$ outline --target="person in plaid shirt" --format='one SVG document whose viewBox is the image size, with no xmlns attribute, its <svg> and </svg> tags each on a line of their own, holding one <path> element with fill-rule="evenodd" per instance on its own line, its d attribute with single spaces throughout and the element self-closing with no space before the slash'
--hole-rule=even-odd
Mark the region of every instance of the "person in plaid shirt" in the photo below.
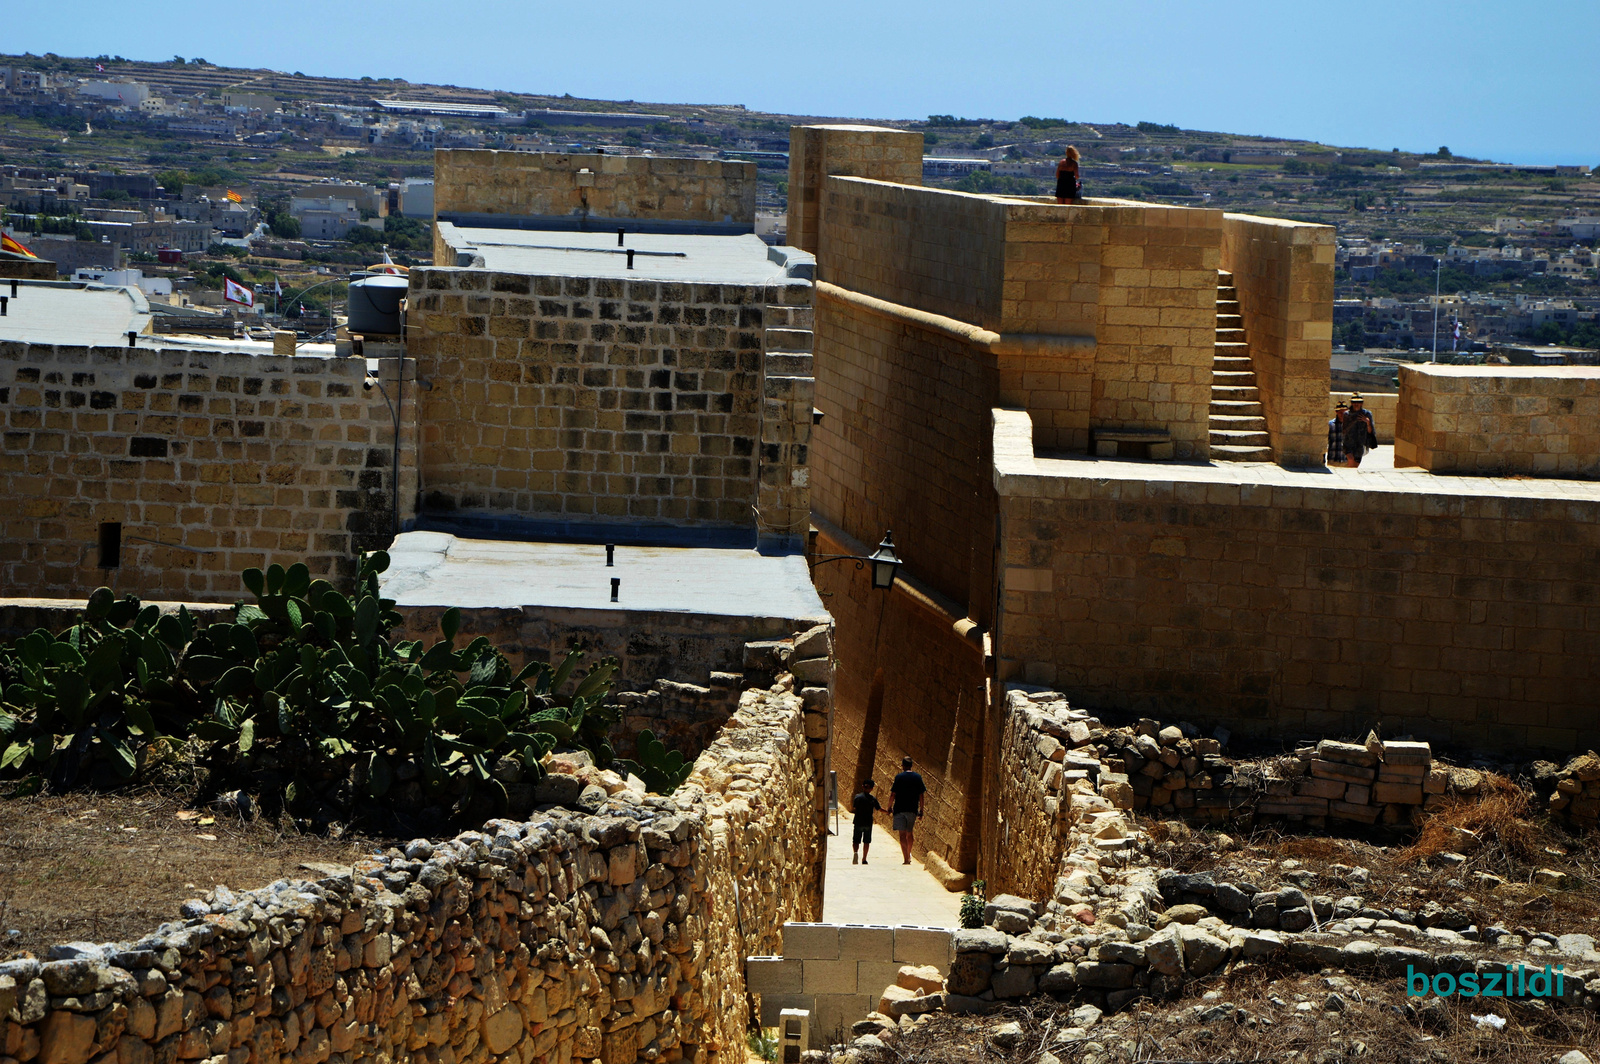
<svg viewBox="0 0 1600 1064">
<path fill-rule="evenodd" d="M 1325 458 L 1325 464 L 1331 466 L 1345 463 L 1344 438 L 1344 422 L 1348 405 L 1342 401 L 1337 404 L 1334 418 L 1328 422 L 1327 452 Z"/>
</svg>

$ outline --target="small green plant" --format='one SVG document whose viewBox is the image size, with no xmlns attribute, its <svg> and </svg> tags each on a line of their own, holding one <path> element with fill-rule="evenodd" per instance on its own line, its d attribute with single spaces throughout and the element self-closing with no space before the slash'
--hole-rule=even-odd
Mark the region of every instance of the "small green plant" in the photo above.
<svg viewBox="0 0 1600 1064">
<path fill-rule="evenodd" d="M 766 1061 L 777 1061 L 779 1041 L 776 1028 L 752 1028 L 747 1034 L 747 1044 L 751 1053 L 760 1059 Z"/>
<path fill-rule="evenodd" d="M 635 773 L 644 781 L 649 790 L 659 793 L 670 793 L 685 781 L 692 771 L 693 762 L 687 762 L 681 752 L 668 750 L 648 729 L 640 732 L 637 743 L 638 761 L 618 759 L 617 770 Z"/>
<path fill-rule="evenodd" d="M 967 929 L 976 929 L 984 926 L 984 915 L 986 904 L 986 880 L 975 880 L 969 892 L 963 895 L 960 901 L 958 914 L 961 927 Z"/>
</svg>

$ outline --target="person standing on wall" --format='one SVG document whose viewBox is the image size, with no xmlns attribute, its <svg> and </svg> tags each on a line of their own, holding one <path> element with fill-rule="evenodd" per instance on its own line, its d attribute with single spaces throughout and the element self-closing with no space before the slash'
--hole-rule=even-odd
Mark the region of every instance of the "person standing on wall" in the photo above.
<svg viewBox="0 0 1600 1064">
<path fill-rule="evenodd" d="M 1082 186 L 1079 165 L 1079 150 L 1074 146 L 1069 145 L 1065 148 L 1064 157 L 1058 163 L 1056 170 L 1056 200 L 1058 204 L 1082 201 Z"/>
<path fill-rule="evenodd" d="M 1375 424 L 1372 414 L 1364 408 L 1364 402 L 1359 392 L 1351 396 L 1350 407 L 1344 422 L 1344 448 L 1347 467 L 1358 468 L 1366 451 L 1376 446 L 1377 441 Z"/>
<path fill-rule="evenodd" d="M 867 857 L 870 848 L 875 811 L 882 811 L 882 806 L 872 793 L 876 781 L 868 779 L 862 784 L 862 790 L 854 795 L 852 800 L 853 820 L 852 863 L 868 864 Z"/>
<path fill-rule="evenodd" d="M 1345 463 L 1343 434 L 1348 406 L 1343 400 L 1337 403 L 1334 417 L 1327 424 L 1327 447 L 1325 457 L 1325 465 L 1332 466 Z"/>
<path fill-rule="evenodd" d="M 891 786 L 893 829 L 898 833 L 903 855 L 903 864 L 910 864 L 916 821 L 924 815 L 926 787 L 920 774 L 912 770 L 913 761 L 909 756 L 902 759 L 902 770 L 895 778 Z"/>
</svg>

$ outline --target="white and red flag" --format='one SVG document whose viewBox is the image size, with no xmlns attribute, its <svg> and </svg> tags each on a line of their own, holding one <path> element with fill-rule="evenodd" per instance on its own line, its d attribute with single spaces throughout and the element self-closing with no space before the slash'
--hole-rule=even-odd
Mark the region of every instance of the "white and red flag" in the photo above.
<svg viewBox="0 0 1600 1064">
<path fill-rule="evenodd" d="M 247 287 L 239 284 L 230 279 L 224 278 L 224 295 L 226 301 L 240 304 L 247 307 L 254 307 L 254 293 Z"/>
</svg>

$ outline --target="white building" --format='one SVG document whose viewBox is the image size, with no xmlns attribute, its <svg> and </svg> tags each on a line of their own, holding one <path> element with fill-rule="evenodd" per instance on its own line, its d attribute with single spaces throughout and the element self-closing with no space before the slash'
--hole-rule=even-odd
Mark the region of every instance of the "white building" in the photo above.
<svg viewBox="0 0 1600 1064">
<path fill-rule="evenodd" d="M 361 212 L 351 200 L 330 197 L 318 200 L 304 199 L 297 197 L 292 202 L 290 214 L 300 222 L 302 237 L 309 239 L 338 239 L 344 237 L 353 227 L 361 224 Z"/>
<path fill-rule="evenodd" d="M 434 215 L 434 179 L 406 178 L 401 181 L 399 192 L 399 206 L 401 215 L 408 218 L 425 218 L 432 219 Z"/>
<path fill-rule="evenodd" d="M 79 86 L 79 94 L 90 96 L 126 107 L 138 109 L 150 98 L 150 91 L 147 85 L 136 82 L 115 82 L 93 81 L 84 83 Z"/>
<path fill-rule="evenodd" d="M 1558 229 L 1569 233 L 1574 239 L 1592 239 L 1600 234 L 1600 217 L 1586 216 L 1581 216 L 1559 220 L 1556 224 Z"/>
<path fill-rule="evenodd" d="M 139 288 L 146 296 L 157 296 L 170 297 L 173 291 L 171 278 L 157 277 L 145 277 L 140 269 L 112 269 L 104 267 L 80 267 L 72 274 L 72 280 L 80 282 L 93 282 L 111 286 Z"/>
</svg>

